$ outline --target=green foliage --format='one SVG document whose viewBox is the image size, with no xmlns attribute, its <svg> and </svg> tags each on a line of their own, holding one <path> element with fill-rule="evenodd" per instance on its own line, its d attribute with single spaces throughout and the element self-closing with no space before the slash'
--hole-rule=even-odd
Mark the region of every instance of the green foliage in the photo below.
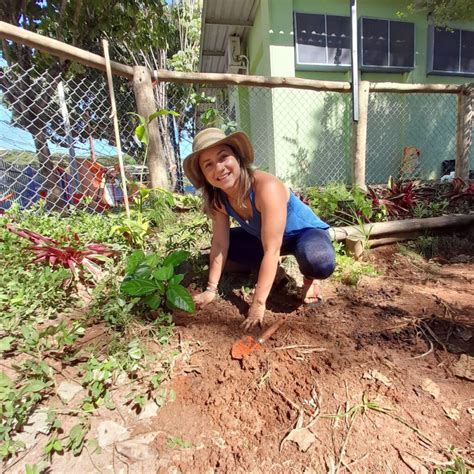
<svg viewBox="0 0 474 474">
<path fill-rule="evenodd" d="M 142 303 L 151 309 L 156 310 L 161 307 L 165 307 L 172 310 L 179 309 L 189 312 L 194 312 L 195 308 L 192 298 L 188 291 L 180 284 L 183 278 L 183 274 L 175 274 L 175 268 L 187 259 L 189 252 L 181 251 L 173 252 L 163 259 L 156 254 L 145 255 L 144 251 L 136 251 L 129 258 L 127 262 L 126 274 L 121 285 L 121 292 L 128 297 L 136 297 Z"/>
<path fill-rule="evenodd" d="M 357 286 L 360 280 L 364 276 L 376 276 L 377 272 L 373 265 L 367 262 L 354 260 L 353 258 L 347 255 L 343 246 L 342 243 L 332 242 L 336 251 L 336 268 L 332 276 L 335 280 L 339 280 L 352 286 Z"/>
<path fill-rule="evenodd" d="M 330 184 L 323 189 L 319 189 L 315 187 L 308 188 L 307 195 L 311 208 L 323 219 L 328 220 L 334 217 L 335 212 L 338 207 L 338 203 L 343 201 L 350 202 L 352 201 L 351 193 L 344 184 Z"/>
<path fill-rule="evenodd" d="M 145 244 L 145 239 L 150 231 L 150 222 L 140 213 L 135 213 L 129 218 L 124 217 L 120 223 L 113 226 L 110 230 L 110 237 L 117 235 L 122 237 L 132 245 L 135 247 L 143 248 Z"/>
<path fill-rule="evenodd" d="M 443 199 L 439 201 L 418 202 L 413 210 L 413 214 L 415 218 L 424 218 L 435 217 L 443 215 L 448 207 L 449 203 L 447 200 Z"/>
<path fill-rule="evenodd" d="M 213 108 L 210 108 L 201 114 L 200 118 L 202 123 L 207 127 L 216 127 L 220 128 L 227 134 L 233 133 L 238 129 L 238 125 L 235 121 L 229 120 L 223 117 L 217 109 Z"/>
<path fill-rule="evenodd" d="M 449 26 L 449 22 L 464 21 L 474 21 L 474 8 L 471 0 L 411 0 L 407 7 L 407 11 L 398 13 L 400 17 L 412 16 L 413 15 L 420 12 L 429 15 L 430 19 L 437 25 L 444 26 Z"/>
</svg>

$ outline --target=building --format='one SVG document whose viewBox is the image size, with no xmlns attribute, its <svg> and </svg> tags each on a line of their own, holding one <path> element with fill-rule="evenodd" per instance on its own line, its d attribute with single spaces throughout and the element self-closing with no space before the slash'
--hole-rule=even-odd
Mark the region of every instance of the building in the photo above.
<svg viewBox="0 0 474 474">
<path fill-rule="evenodd" d="M 201 72 L 227 72 L 269 76 L 292 77 L 336 81 L 351 81 L 351 29 L 349 0 L 204 0 L 200 66 Z M 351 94 L 332 93 L 285 89 L 235 88 L 231 93 L 231 114 L 241 128 L 249 133 L 255 145 L 258 164 L 297 184 L 322 184 L 332 181 L 350 182 L 351 164 Z M 373 82 L 468 84 L 474 76 L 474 22 L 462 22 L 450 25 L 450 30 L 435 28 L 424 13 L 401 17 L 399 12 L 406 11 L 407 0 L 358 0 L 359 50 L 360 78 Z M 386 182 L 388 176 L 399 176 L 405 148 L 416 147 L 422 154 L 415 178 L 438 179 L 442 173 L 442 162 L 456 158 L 456 94 L 377 94 L 370 95 L 367 149 L 367 183 Z M 474 146 L 471 150 L 471 168 L 474 168 Z"/>
</svg>

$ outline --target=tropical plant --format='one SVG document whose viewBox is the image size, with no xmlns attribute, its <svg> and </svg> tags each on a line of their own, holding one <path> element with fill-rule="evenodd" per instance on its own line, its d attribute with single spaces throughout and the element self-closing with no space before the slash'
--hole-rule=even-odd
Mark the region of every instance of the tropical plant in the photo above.
<svg viewBox="0 0 474 474">
<path fill-rule="evenodd" d="M 93 243 L 83 244 L 76 232 L 72 237 L 65 235 L 59 240 L 53 239 L 27 229 L 17 229 L 13 224 L 7 223 L 6 227 L 9 231 L 20 237 L 27 239 L 34 244 L 25 249 L 37 254 L 32 263 L 45 263 L 53 267 L 57 266 L 70 269 L 73 276 L 76 281 L 85 279 L 86 271 L 96 281 L 101 277 L 102 273 L 100 267 L 107 258 L 116 256 L 118 252 L 105 245 Z"/>
<path fill-rule="evenodd" d="M 189 257 L 189 253 L 185 251 L 174 252 L 163 258 L 155 253 L 147 255 L 141 250 L 133 253 L 128 259 L 124 278 L 120 288 L 122 293 L 129 297 L 138 298 L 141 303 L 154 310 L 164 306 L 171 310 L 180 309 L 189 312 L 194 312 L 195 308 L 193 300 L 188 291 L 180 284 L 184 276 L 175 272 L 176 268 Z"/>
</svg>

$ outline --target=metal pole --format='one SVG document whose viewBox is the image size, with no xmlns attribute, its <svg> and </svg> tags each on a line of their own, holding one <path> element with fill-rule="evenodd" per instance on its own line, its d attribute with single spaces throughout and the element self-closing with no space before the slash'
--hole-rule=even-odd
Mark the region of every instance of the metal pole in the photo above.
<svg viewBox="0 0 474 474">
<path fill-rule="evenodd" d="M 352 103 L 353 121 L 359 121 L 359 74 L 358 51 L 358 32 L 357 9 L 357 0 L 350 0 L 351 33 L 351 53 L 352 65 L 351 69 L 352 75 Z"/>
<path fill-rule="evenodd" d="M 57 88 L 59 101 L 66 139 L 68 147 L 71 171 L 71 181 L 68 186 L 69 190 L 69 202 L 72 202 L 74 193 L 79 191 L 80 182 L 78 172 L 78 166 L 74 146 L 74 141 L 72 135 L 68 111 L 65 96 L 63 83 L 60 81 Z"/>
<path fill-rule="evenodd" d="M 119 128 L 113 84 L 113 80 L 110 59 L 109 54 L 108 41 L 104 38 L 102 41 L 106 66 L 107 77 L 110 96 L 112 112 L 112 116 L 115 134 L 116 145 L 118 156 L 122 185 L 123 197 L 127 218 L 130 218 L 130 212 L 128 200 L 127 185 L 123 161 L 120 138 Z"/>
</svg>

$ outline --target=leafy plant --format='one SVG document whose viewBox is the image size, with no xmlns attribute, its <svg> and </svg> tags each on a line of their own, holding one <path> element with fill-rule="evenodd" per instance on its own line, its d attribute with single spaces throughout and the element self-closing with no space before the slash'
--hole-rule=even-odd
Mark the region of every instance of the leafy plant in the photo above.
<svg viewBox="0 0 474 474">
<path fill-rule="evenodd" d="M 150 230 L 150 222 L 141 213 L 137 213 L 132 217 L 123 219 L 121 223 L 113 226 L 110 231 L 110 235 L 120 235 L 133 245 L 133 246 L 143 248 L 145 244 L 145 239 Z"/>
<path fill-rule="evenodd" d="M 121 292 L 129 297 L 138 298 L 140 302 L 154 310 L 164 306 L 171 310 L 180 309 L 189 312 L 194 312 L 195 308 L 193 300 L 188 291 L 180 284 L 183 278 L 183 274 L 175 274 L 175 268 L 188 258 L 189 253 L 185 251 L 181 251 L 173 252 L 163 259 L 154 253 L 147 255 L 142 251 L 136 251 L 129 258 L 127 262 L 126 274 L 121 285 Z"/>
<path fill-rule="evenodd" d="M 64 235 L 61 240 L 56 240 L 26 229 L 18 229 L 10 223 L 5 226 L 9 231 L 20 237 L 27 239 L 34 244 L 26 248 L 36 255 L 32 263 L 46 263 L 53 267 L 57 266 L 70 269 L 73 275 L 75 280 L 84 280 L 86 271 L 91 275 L 94 280 L 98 280 L 101 275 L 100 265 L 104 262 L 104 258 L 116 256 L 117 252 L 109 247 L 102 244 L 96 244 L 92 243 L 84 245 L 76 233 L 71 237 Z"/>
</svg>

